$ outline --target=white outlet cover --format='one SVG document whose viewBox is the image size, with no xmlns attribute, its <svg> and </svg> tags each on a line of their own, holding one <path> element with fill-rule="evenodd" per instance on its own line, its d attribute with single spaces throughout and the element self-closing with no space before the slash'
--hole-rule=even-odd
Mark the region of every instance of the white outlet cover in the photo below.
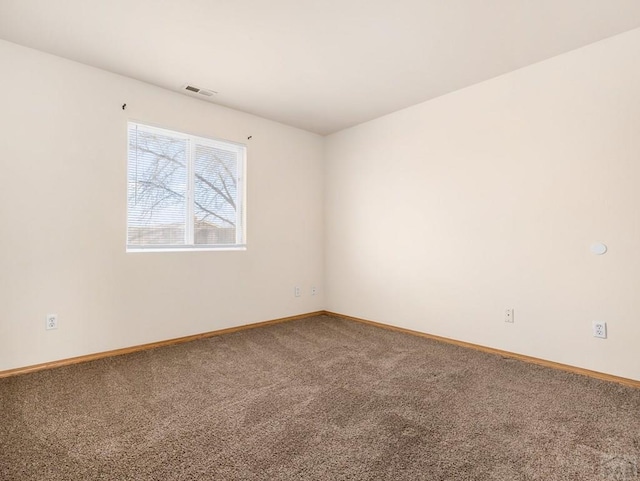
<svg viewBox="0 0 640 481">
<path fill-rule="evenodd" d="M 58 318 L 57 314 L 47 314 L 46 317 L 46 326 L 45 326 L 47 330 L 56 329 L 58 328 Z"/>
<path fill-rule="evenodd" d="M 607 327 L 606 322 L 600 321 L 593 321 L 593 326 L 592 324 L 593 332 L 593 336 L 597 338 L 607 339 Z"/>
<path fill-rule="evenodd" d="M 603 243 L 595 243 L 590 246 L 590 250 L 592 254 L 597 255 L 602 255 L 606 253 L 608 249 L 606 245 Z"/>
</svg>

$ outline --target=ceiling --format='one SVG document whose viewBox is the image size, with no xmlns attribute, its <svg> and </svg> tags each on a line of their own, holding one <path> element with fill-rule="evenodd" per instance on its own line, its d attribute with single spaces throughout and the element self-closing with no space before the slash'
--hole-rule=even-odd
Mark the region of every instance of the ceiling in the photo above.
<svg viewBox="0 0 640 481">
<path fill-rule="evenodd" d="M 173 90 L 179 90 L 186 83 L 218 92 L 210 101 L 321 134 L 327 134 L 488 79 L 640 26 L 640 0 L 0 0 L 0 38 Z"/>
</svg>

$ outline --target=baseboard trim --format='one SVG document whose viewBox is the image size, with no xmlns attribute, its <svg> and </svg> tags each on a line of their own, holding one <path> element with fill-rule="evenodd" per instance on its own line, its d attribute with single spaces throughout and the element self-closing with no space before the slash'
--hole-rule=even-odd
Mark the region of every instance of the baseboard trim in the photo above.
<svg viewBox="0 0 640 481">
<path fill-rule="evenodd" d="M 323 310 L 303 314 L 259 322 L 166 340 L 96 353 L 23 367 L 0 371 L 0 379 L 50 369 L 148 350 L 163 347 L 180 344 L 188 342 L 261 327 L 323 315 L 333 316 L 384 329 L 408 334 L 500 356 L 511 358 L 546 367 L 565 371 L 627 386 L 640 389 L 640 381 L 599 372 L 529 356 L 426 333 L 330 311 Z"/>
<path fill-rule="evenodd" d="M 457 340 L 399 327 L 329 311 L 324 311 L 325 315 L 337 317 L 385 329 L 404 333 L 467 348 L 514 359 L 546 367 L 565 371 L 602 380 L 616 383 L 631 387 L 640 389 L 640 381 L 599 372 L 529 356 Z"/>
<path fill-rule="evenodd" d="M 246 330 L 302 319 L 325 314 L 325 311 L 317 311 L 308 313 L 265 321 L 228 328 L 192 335 L 171 339 L 102 352 L 54 361 L 7 370 L 0 371 L 0 378 L 4 378 L 14 376 L 92 361 L 100 359 L 128 354 L 162 347 L 169 346 Z"/>
</svg>

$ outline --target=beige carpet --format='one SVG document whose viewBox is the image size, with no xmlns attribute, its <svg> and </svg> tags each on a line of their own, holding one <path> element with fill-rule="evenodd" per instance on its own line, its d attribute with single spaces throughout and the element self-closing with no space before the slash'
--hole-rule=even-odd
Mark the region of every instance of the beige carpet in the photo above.
<svg viewBox="0 0 640 481">
<path fill-rule="evenodd" d="M 154 350 L 0 380 L 0 477 L 1 481 L 60 480 L 395 480 L 547 480 L 640 480 L 640 390 L 633 389 L 336 318 L 321 316 Z"/>
</svg>

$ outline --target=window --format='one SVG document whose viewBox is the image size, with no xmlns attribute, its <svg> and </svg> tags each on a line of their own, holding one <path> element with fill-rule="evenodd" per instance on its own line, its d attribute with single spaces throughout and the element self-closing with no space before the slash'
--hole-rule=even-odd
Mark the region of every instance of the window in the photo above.
<svg viewBox="0 0 640 481">
<path fill-rule="evenodd" d="M 127 251 L 233 248 L 243 248 L 245 243 L 244 176 L 246 149 L 244 145 L 200 137 L 130 122 L 128 126 L 128 202 Z"/>
</svg>

